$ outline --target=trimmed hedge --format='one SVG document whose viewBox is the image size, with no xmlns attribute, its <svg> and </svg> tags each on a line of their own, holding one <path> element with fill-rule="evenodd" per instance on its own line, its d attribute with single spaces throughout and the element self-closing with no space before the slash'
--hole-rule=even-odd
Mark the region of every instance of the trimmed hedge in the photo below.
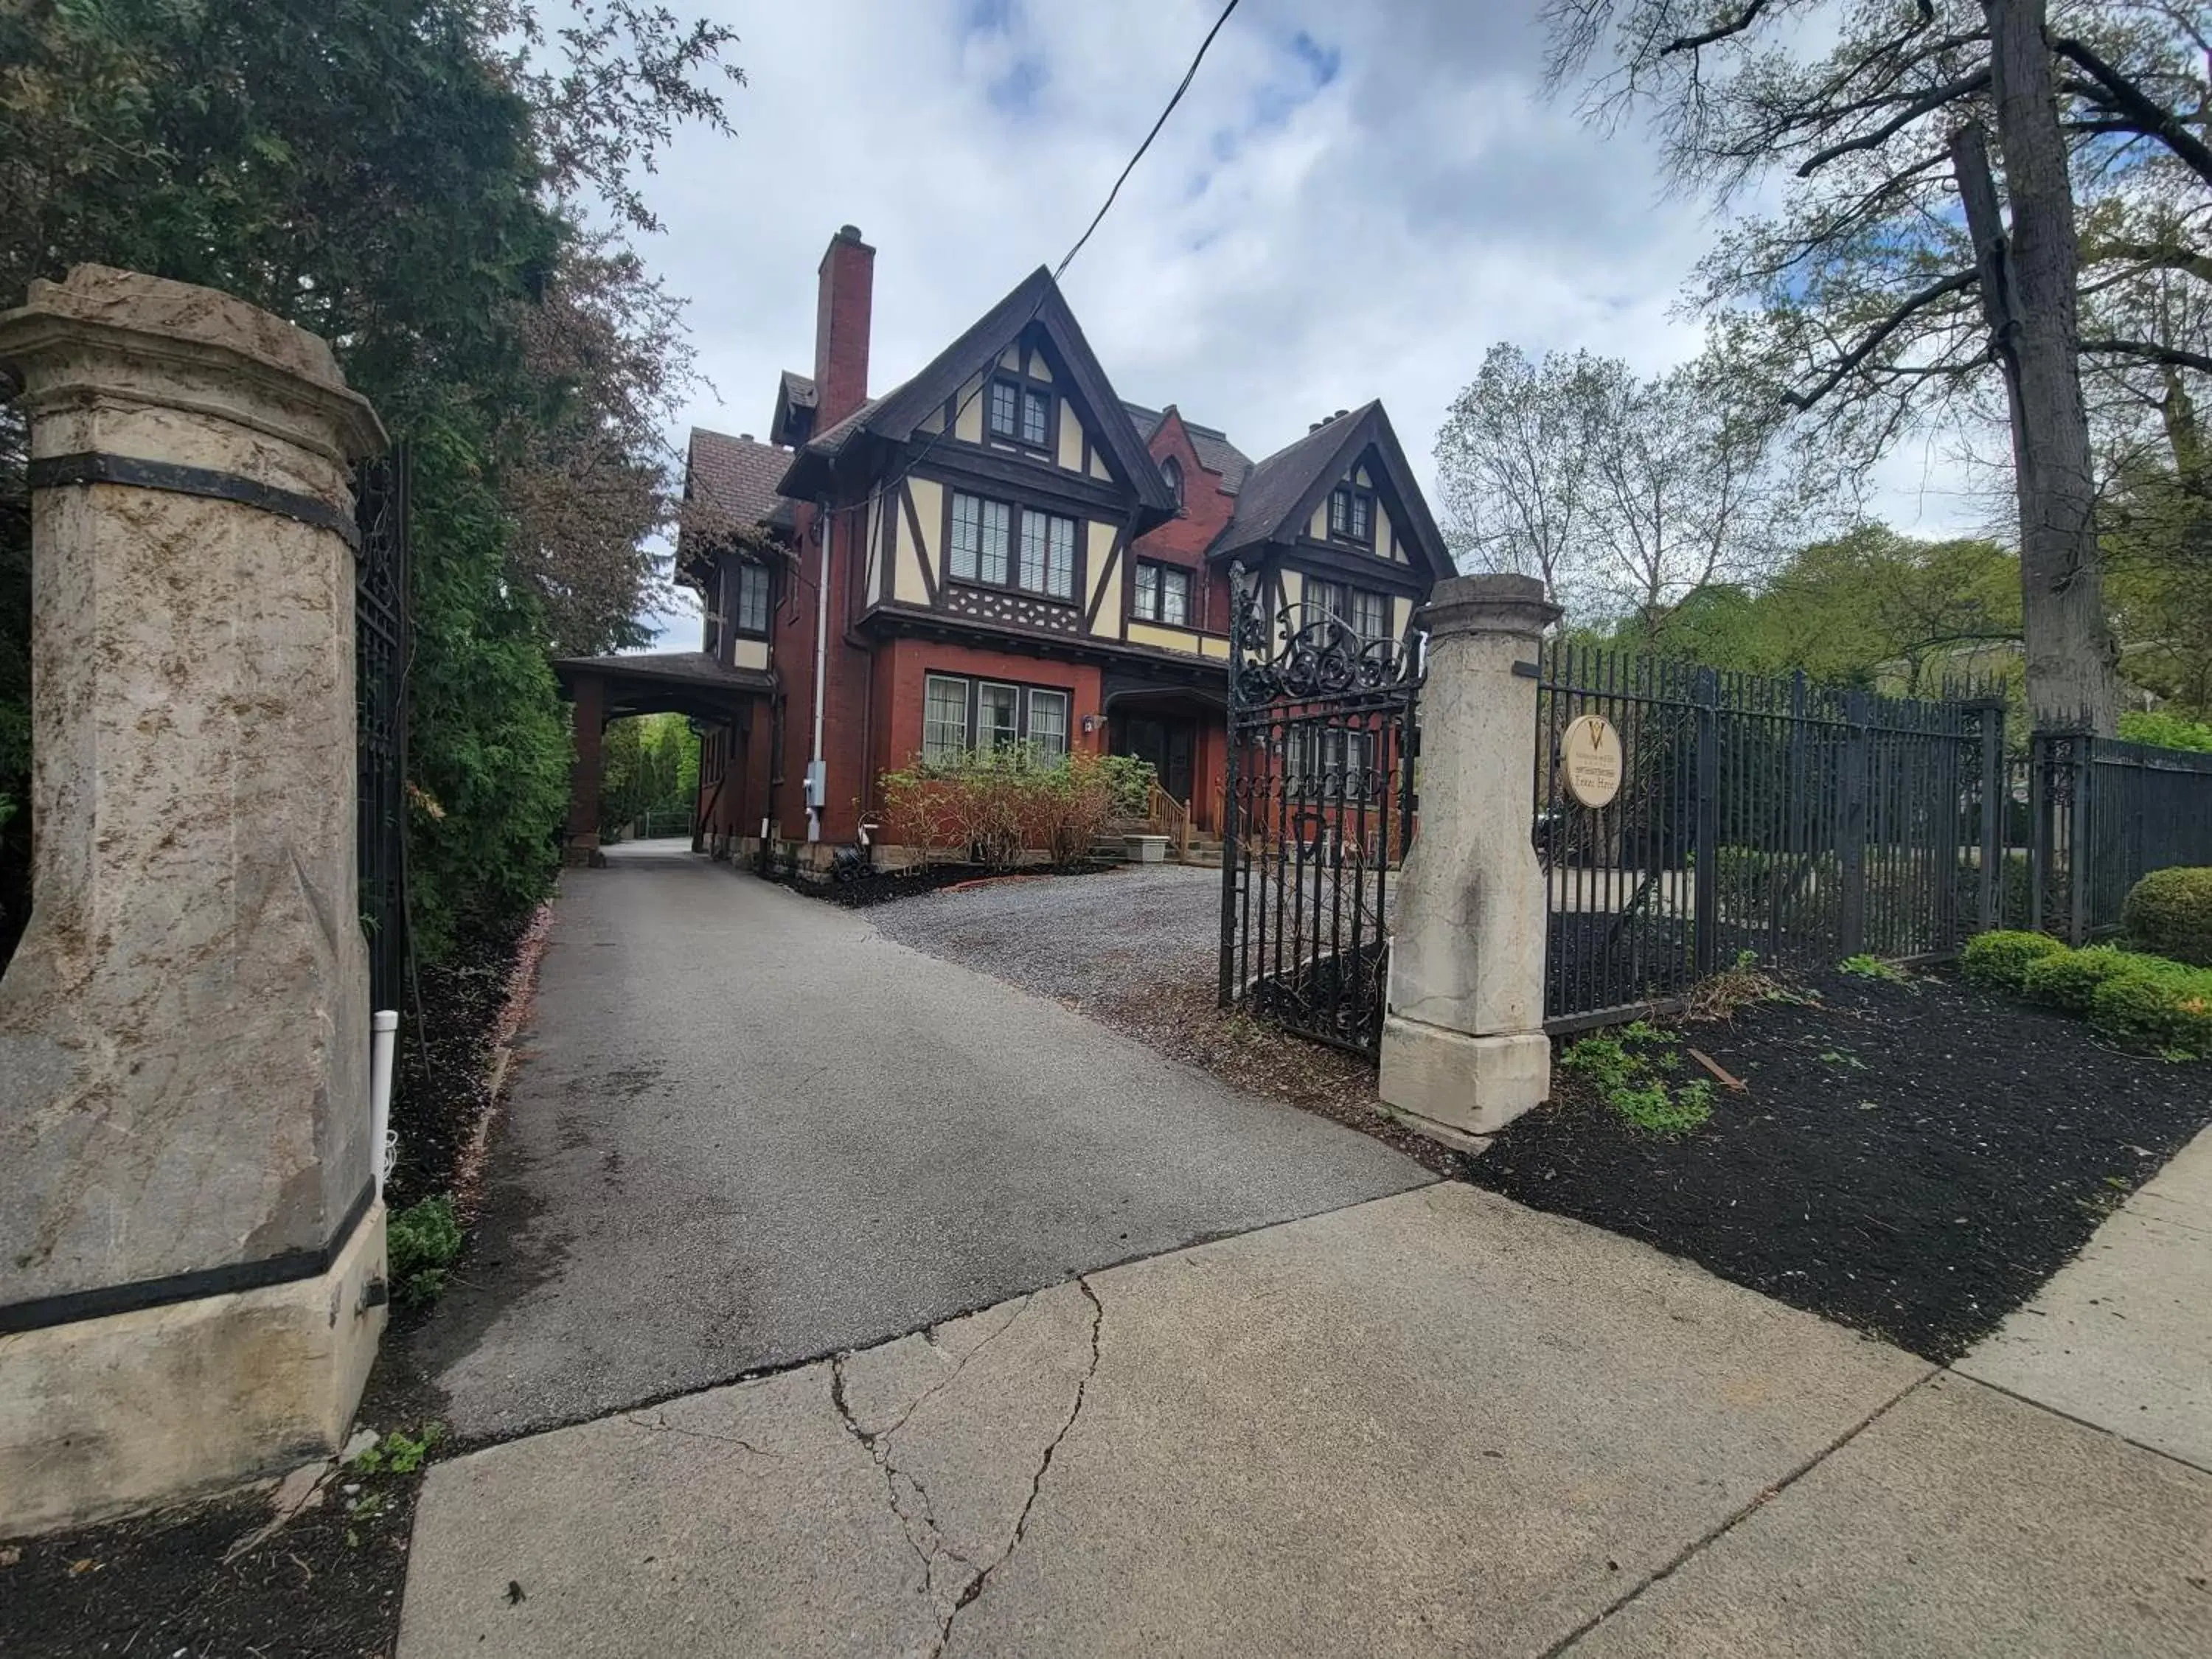
<svg viewBox="0 0 2212 1659">
<path fill-rule="evenodd" d="M 1966 978 L 1976 983 L 2017 992 L 2022 990 L 2028 969 L 2038 961 L 2069 951 L 2062 941 L 2044 933 L 1998 930 L 1978 935 L 1966 943 L 1960 957 L 1961 970 Z"/>
<path fill-rule="evenodd" d="M 2112 947 L 2100 946 L 2045 953 L 2028 963 L 2020 987 L 2030 999 L 2081 1017 L 2088 1014 L 2097 989 L 2108 980 L 2135 969 L 2142 958 Z"/>
<path fill-rule="evenodd" d="M 2130 942 L 2158 955 L 2200 968 L 2212 965 L 2212 867 L 2177 866 L 2154 872 L 2138 881 L 2124 900 L 2122 923 Z"/>
<path fill-rule="evenodd" d="M 2194 966 L 2158 956 L 2104 945 L 2073 950 L 2044 934 L 1993 932 L 1971 939 L 1961 957 L 1962 971 L 1978 984 L 2019 992 L 2054 1008 L 2087 1017 L 2093 1029 L 2103 1036 L 2133 1047 L 2154 1048 L 2172 1059 L 2212 1058 L 2212 968 Z"/>
<path fill-rule="evenodd" d="M 2135 956 L 2128 970 L 2107 979 L 2094 992 L 2089 1011 L 2092 1028 L 2116 1040 L 2155 1048 L 2172 1055 L 2212 1057 L 2212 969 L 2170 962 L 2161 957 Z"/>
</svg>

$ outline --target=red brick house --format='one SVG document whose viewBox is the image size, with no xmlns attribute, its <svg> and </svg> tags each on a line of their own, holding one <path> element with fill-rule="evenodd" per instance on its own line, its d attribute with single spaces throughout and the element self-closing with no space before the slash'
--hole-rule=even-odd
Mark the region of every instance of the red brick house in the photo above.
<svg viewBox="0 0 2212 1659">
<path fill-rule="evenodd" d="M 1201 831 L 1218 828 L 1222 810 L 1230 564 L 1241 560 L 1272 605 L 1327 610 L 1365 634 L 1400 637 L 1435 580 L 1451 573 L 1448 552 L 1380 403 L 1335 414 L 1284 450 L 1254 462 L 1218 430 L 1120 399 L 1054 281 L 1040 268 L 914 375 L 874 397 L 869 393 L 872 251 L 849 226 L 832 239 L 820 267 L 813 374 L 781 375 L 765 442 L 696 428 L 691 435 L 678 573 L 703 599 L 703 649 L 656 657 L 725 712 L 705 716 L 698 833 L 715 852 L 751 852 L 759 837 L 828 849 L 880 837 L 880 777 L 925 756 L 1012 740 L 1142 756 Z M 560 665 L 577 688 L 596 667 L 621 659 Z"/>
</svg>

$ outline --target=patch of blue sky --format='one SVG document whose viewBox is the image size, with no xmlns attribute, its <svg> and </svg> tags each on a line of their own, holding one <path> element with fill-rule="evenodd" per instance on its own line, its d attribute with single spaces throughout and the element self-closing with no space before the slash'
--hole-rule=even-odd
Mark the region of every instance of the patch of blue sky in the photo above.
<svg viewBox="0 0 2212 1659">
<path fill-rule="evenodd" d="M 1049 78 L 1043 59 L 1031 54 L 1017 59 L 1004 74 L 989 82 L 986 94 L 993 108 L 1004 115 L 1025 116 L 1035 112 L 1039 94 Z"/>
</svg>

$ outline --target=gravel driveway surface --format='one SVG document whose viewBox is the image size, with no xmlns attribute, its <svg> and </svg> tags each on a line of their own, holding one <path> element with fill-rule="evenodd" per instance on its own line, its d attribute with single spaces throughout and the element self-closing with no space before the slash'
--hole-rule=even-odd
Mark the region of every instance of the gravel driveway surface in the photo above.
<svg viewBox="0 0 2212 1659">
<path fill-rule="evenodd" d="M 906 900 L 870 909 L 867 917 L 883 935 L 933 956 L 957 962 L 1043 995 L 1081 1006 L 1121 1000 L 1153 983 L 1213 982 L 1218 962 L 1220 871 L 1165 864 L 1126 867 L 1095 874 L 1002 881 Z"/>
</svg>

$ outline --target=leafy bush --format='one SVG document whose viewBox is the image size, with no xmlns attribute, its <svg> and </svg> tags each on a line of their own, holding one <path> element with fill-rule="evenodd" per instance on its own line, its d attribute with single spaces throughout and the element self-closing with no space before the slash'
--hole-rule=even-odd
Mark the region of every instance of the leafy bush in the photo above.
<svg viewBox="0 0 2212 1659">
<path fill-rule="evenodd" d="M 1838 965 L 1841 971 L 1856 976 L 1899 985 L 1911 984 L 1911 976 L 1893 963 L 1871 954 L 1861 952 L 1844 958 Z"/>
<path fill-rule="evenodd" d="M 2212 752 L 2212 725 L 2167 711 L 2124 711 L 2119 717 L 2118 735 L 2124 741 L 2199 752 Z"/>
<path fill-rule="evenodd" d="M 2212 966 L 2212 867 L 2177 866 L 2152 872 L 2137 882 L 2124 899 L 2121 921 L 2130 942 L 2148 951 L 2197 967 Z"/>
<path fill-rule="evenodd" d="M 2090 1024 L 2098 1032 L 2118 1041 L 2154 1048 L 2173 1058 L 2212 1056 L 2212 969 L 2191 967 L 2159 957 L 2135 956 L 2128 970 L 2110 976 L 2095 988 L 2089 1007 Z"/>
<path fill-rule="evenodd" d="M 969 751 L 948 760 L 921 760 L 882 779 L 890 834 L 928 858 L 945 852 L 999 869 L 1013 869 L 1030 849 L 1042 851 L 1058 866 L 1085 858 L 1094 838 L 1113 817 L 1141 815 L 1147 808 L 1154 769 L 1143 761 L 1081 751 L 1051 757 L 1018 744 Z"/>
<path fill-rule="evenodd" d="M 463 1238 L 451 1195 L 439 1194 L 422 1200 L 387 1218 L 387 1262 L 394 1300 L 403 1306 L 418 1305 L 434 1299 L 441 1291 L 452 1264 L 460 1252 Z"/>
<path fill-rule="evenodd" d="M 2088 1013 L 2095 992 L 2107 979 L 2136 969 L 2143 958 L 2113 948 L 2101 946 L 2079 950 L 2065 950 L 2039 957 L 2027 966 L 2021 987 L 2031 999 L 2079 1016 Z"/>
<path fill-rule="evenodd" d="M 412 1474 L 422 1468 L 433 1449 L 446 1437 L 446 1425 L 435 1419 L 425 1422 L 417 1433 L 410 1435 L 403 1431 L 391 1431 L 346 1463 L 347 1471 L 358 1475 Z"/>
<path fill-rule="evenodd" d="M 2021 989 L 2027 968 L 2037 960 L 2067 951 L 2063 942 L 2043 933 L 1997 930 L 1978 935 L 1967 942 L 1960 958 L 1961 971 L 1968 980 L 1979 984 L 2017 992 Z"/>
</svg>

